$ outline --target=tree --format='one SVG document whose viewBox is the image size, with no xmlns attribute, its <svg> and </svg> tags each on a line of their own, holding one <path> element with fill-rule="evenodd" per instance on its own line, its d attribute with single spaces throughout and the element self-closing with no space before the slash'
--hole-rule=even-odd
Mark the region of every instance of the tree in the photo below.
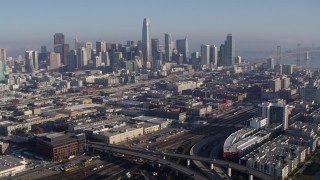
<svg viewBox="0 0 320 180">
<path fill-rule="evenodd" d="M 30 132 L 36 134 L 40 134 L 44 133 L 44 129 L 38 126 L 35 126 L 35 128 L 34 126 Z"/>
</svg>

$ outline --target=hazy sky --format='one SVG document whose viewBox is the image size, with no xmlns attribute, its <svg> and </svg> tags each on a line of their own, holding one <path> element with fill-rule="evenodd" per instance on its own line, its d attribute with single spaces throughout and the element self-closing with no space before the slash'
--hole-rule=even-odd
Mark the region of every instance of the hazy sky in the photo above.
<svg viewBox="0 0 320 180">
<path fill-rule="evenodd" d="M 79 40 L 93 42 L 100 40 L 123 43 L 127 40 L 141 40 L 142 22 L 144 17 L 151 17 L 151 38 L 160 38 L 164 42 L 164 33 L 170 32 L 174 40 L 183 38 L 187 33 L 191 51 L 199 50 L 201 44 L 214 44 L 218 46 L 222 43 L 228 33 L 234 33 L 237 51 L 274 50 L 279 43 L 284 49 L 294 48 L 298 42 L 305 46 L 309 46 L 313 43 L 320 46 L 320 25 L 319 21 L 320 13 L 320 0 L 314 0 L 188 0 L 1 0 L 0 21 L 0 47 L 8 49 L 8 54 L 23 53 L 24 50 L 31 49 L 39 50 L 41 45 L 46 45 L 51 49 L 53 42 L 53 33 L 62 32 L 73 49 L 74 36 L 78 35 Z"/>
</svg>

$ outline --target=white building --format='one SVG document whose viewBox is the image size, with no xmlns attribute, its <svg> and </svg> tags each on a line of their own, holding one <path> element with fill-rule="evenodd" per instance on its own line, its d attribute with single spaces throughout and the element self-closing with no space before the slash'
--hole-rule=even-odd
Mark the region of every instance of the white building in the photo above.
<svg viewBox="0 0 320 180">
<path fill-rule="evenodd" d="M 200 64 L 203 65 L 209 65 L 210 63 L 210 45 L 201 45 L 201 55 Z"/>
</svg>

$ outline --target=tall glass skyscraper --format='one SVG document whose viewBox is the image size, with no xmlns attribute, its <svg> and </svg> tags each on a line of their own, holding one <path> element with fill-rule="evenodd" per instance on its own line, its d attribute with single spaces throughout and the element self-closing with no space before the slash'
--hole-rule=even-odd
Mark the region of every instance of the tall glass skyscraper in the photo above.
<svg viewBox="0 0 320 180">
<path fill-rule="evenodd" d="M 227 37 L 225 46 L 226 50 L 226 65 L 229 66 L 233 65 L 234 64 L 235 50 L 235 44 L 234 39 L 232 35 L 233 34 L 228 34 Z"/>
<path fill-rule="evenodd" d="M 165 35 L 165 59 L 167 62 L 171 62 L 172 58 L 173 45 L 172 40 L 171 34 L 167 33 Z"/>
<path fill-rule="evenodd" d="M 186 37 L 185 39 L 176 40 L 176 45 L 178 52 L 179 52 L 183 54 L 183 63 L 188 63 L 189 55 L 188 41 Z"/>
<path fill-rule="evenodd" d="M 6 79 L 5 76 L 5 65 L 1 60 L 0 63 L 0 81 L 4 81 Z"/>
<path fill-rule="evenodd" d="M 151 46 L 150 31 L 150 20 L 149 18 L 145 18 L 143 21 L 142 34 L 142 45 L 143 63 L 145 68 L 150 68 L 148 64 L 151 64 L 152 58 Z"/>
</svg>

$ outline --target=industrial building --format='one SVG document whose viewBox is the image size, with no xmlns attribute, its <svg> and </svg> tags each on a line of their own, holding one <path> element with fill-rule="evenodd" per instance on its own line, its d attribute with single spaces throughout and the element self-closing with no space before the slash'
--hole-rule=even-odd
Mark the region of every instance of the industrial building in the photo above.
<svg viewBox="0 0 320 180">
<path fill-rule="evenodd" d="M 60 160 L 67 159 L 71 156 L 80 154 L 78 153 L 80 152 L 78 151 L 83 152 L 85 147 L 84 143 L 85 143 L 84 137 L 79 135 L 77 136 L 72 136 L 68 134 L 60 133 L 44 133 L 46 134 L 41 134 L 31 139 L 30 142 L 32 145 L 32 150 L 37 153 L 54 161 L 58 161 Z"/>
<path fill-rule="evenodd" d="M 0 178 L 2 178 L 10 176 L 14 176 L 15 174 L 25 170 L 26 168 L 26 161 L 23 159 L 15 157 L 11 155 L 1 155 L 0 158 Z"/>
</svg>

